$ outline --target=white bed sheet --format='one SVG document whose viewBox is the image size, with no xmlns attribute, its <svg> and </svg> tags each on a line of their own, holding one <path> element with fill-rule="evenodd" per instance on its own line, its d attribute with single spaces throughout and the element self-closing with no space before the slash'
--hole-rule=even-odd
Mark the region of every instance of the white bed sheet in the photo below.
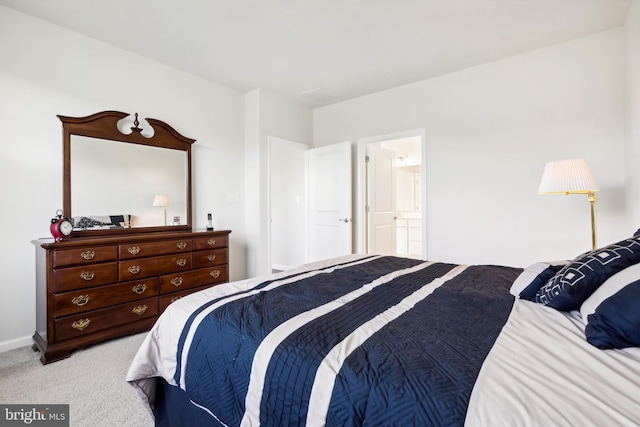
<svg viewBox="0 0 640 427">
<path fill-rule="evenodd" d="M 524 300 L 517 299 L 509 319 L 484 363 L 471 395 L 465 426 L 470 427 L 525 426 L 529 427 L 570 426 L 640 426 L 640 348 L 630 348 L 622 350 L 601 350 L 587 343 L 584 333 L 585 326 L 578 312 L 565 313 Z"/>
</svg>

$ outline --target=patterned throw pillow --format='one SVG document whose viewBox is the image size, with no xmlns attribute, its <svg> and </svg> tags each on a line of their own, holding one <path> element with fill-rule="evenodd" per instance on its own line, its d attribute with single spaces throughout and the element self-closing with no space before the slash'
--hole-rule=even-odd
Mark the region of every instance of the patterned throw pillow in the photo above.
<svg viewBox="0 0 640 427">
<path fill-rule="evenodd" d="M 535 302 L 552 307 L 558 310 L 566 311 L 579 309 L 580 305 L 603 283 L 610 277 L 622 270 L 640 261 L 640 236 L 636 236 L 589 252 L 580 256 L 564 267 L 545 284 L 536 294 Z"/>
</svg>

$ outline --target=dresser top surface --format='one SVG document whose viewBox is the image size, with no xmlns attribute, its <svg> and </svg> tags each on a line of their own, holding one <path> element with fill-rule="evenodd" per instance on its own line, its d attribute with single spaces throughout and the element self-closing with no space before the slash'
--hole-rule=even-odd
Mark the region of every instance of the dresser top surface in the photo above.
<svg viewBox="0 0 640 427">
<path fill-rule="evenodd" d="M 135 242 L 141 242 L 164 241 L 174 239 L 197 238 L 211 236 L 226 236 L 231 233 L 231 230 L 216 230 L 212 231 L 198 230 L 193 231 L 158 232 L 96 237 L 77 237 L 56 242 L 53 237 L 49 238 L 41 238 L 32 240 L 32 244 L 48 249 L 70 249 L 76 247 L 91 245 L 98 245 L 115 244 Z"/>
</svg>

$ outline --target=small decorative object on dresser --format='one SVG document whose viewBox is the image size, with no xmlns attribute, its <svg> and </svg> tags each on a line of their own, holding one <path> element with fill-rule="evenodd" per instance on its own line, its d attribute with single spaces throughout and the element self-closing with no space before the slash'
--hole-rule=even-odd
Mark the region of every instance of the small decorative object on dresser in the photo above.
<svg viewBox="0 0 640 427">
<path fill-rule="evenodd" d="M 212 222 L 212 215 L 213 214 L 209 213 L 207 215 L 207 231 L 212 231 L 214 230 Z"/>
<path fill-rule="evenodd" d="M 73 230 L 73 225 L 69 219 L 63 217 L 62 210 L 58 210 L 55 217 L 51 219 L 50 231 L 55 240 L 59 241 L 63 239 L 68 238 Z"/>
<path fill-rule="evenodd" d="M 63 208 L 52 222 L 51 231 L 55 239 L 40 239 L 32 241 L 36 246 L 36 331 L 34 335 L 34 349 L 40 351 L 42 364 L 68 357 L 73 350 L 110 339 L 148 330 L 167 306 L 181 296 L 229 281 L 228 258 L 229 230 L 194 232 L 192 228 L 191 147 L 195 140 L 182 135 L 165 122 L 149 118 L 145 119 L 154 132 L 143 132 L 137 113 L 128 133 L 121 132 L 130 114 L 114 111 L 105 111 L 84 117 L 58 116 L 63 125 Z M 144 181 L 136 182 L 136 186 L 116 185 L 110 181 L 103 187 L 106 165 L 110 176 L 124 177 L 153 174 L 153 184 L 145 186 Z M 157 194 L 156 188 L 160 188 L 168 194 L 157 196 L 154 204 L 164 209 L 164 223 L 153 219 L 156 215 L 148 213 L 148 194 Z M 65 219 L 75 217 L 80 218 L 108 218 L 109 224 L 96 220 L 97 226 L 74 226 Z M 167 225 L 165 216 L 170 194 L 178 225 Z M 112 217 L 113 209 L 123 209 L 126 215 Z M 164 165 L 160 173 L 157 164 Z"/>
</svg>

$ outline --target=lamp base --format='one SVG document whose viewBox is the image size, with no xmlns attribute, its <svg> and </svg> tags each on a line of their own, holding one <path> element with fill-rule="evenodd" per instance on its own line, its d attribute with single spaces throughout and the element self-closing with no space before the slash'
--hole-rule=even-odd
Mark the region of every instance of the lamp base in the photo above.
<svg viewBox="0 0 640 427">
<path fill-rule="evenodd" d="M 595 196 L 593 192 L 589 191 L 587 195 L 590 203 L 591 221 L 592 245 L 593 250 L 597 249 L 598 246 L 597 241 L 597 228 L 596 213 L 596 209 L 595 205 L 596 201 Z"/>
</svg>

